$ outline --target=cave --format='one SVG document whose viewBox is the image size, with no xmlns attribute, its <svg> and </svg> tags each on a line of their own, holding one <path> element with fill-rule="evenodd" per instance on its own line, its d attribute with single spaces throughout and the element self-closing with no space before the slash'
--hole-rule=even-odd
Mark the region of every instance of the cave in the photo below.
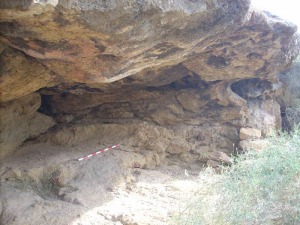
<svg viewBox="0 0 300 225">
<path fill-rule="evenodd" d="M 207 165 L 217 170 L 222 166 L 230 166 L 233 162 L 232 156 L 254 146 L 260 148 L 262 137 L 282 128 L 285 104 L 282 96 L 287 84 L 280 80 L 278 74 L 287 70 L 299 53 L 298 38 L 295 27 L 278 18 L 251 8 L 249 0 L 194 1 L 178 0 L 174 4 L 164 1 L 140 1 L 136 0 L 114 1 L 95 0 L 90 3 L 78 0 L 70 1 L 0 1 L 0 84 L 1 96 L 0 111 L 1 125 L 0 148 L 2 194 L 0 203 L 1 224 L 64 224 L 72 220 L 76 225 L 89 212 L 117 196 L 117 191 L 134 188 L 134 182 L 142 178 L 150 184 L 154 180 L 171 174 L 176 176 L 183 171 L 199 171 Z M 114 224 L 145 224 L 141 222 L 127 223 L 121 215 L 114 215 L 108 218 Z M 68 220 L 50 215 L 49 210 L 58 215 L 62 211 Z M 97 220 L 104 222 L 108 217 L 96 213 Z M 25 199 L 18 206 L 14 203 L 18 198 Z M 43 217 L 28 216 L 40 213 Z"/>
</svg>

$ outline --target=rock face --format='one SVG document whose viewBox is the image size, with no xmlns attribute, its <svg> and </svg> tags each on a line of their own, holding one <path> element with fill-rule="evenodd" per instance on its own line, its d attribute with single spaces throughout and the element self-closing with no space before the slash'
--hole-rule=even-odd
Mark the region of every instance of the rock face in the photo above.
<svg viewBox="0 0 300 225">
<path fill-rule="evenodd" d="M 263 77 L 270 76 L 283 68 L 290 62 L 297 52 L 294 34 L 297 28 L 274 17 L 249 9 L 250 1 L 246 0 L 233 1 L 229 0 L 212 1 L 196 0 L 198 1 L 178 0 L 173 2 L 165 1 L 149 1 L 123 0 L 110 2 L 99 0 L 88 3 L 73 1 L 38 1 L 30 2 L 16 1 L 12 3 L 1 1 L 1 32 L 2 52 L 9 46 L 17 51 L 25 53 L 28 60 L 35 58 L 40 65 L 39 74 L 32 76 L 31 92 L 49 85 L 59 84 L 63 81 L 68 83 L 81 82 L 93 87 L 102 87 L 104 83 L 109 83 L 120 80 L 124 82 L 126 77 L 130 77 L 129 81 L 136 83 L 156 79 L 164 80 L 158 73 L 164 68 L 175 66 L 181 63 L 188 70 L 193 72 L 206 81 L 227 80 L 255 77 Z M 6 86 L 0 86 L 5 97 L 10 89 Z M 22 95 L 18 93 L 2 99 L 4 101 Z M 21 80 L 13 86 L 23 87 L 24 83 Z M 7 52 L 1 62 L 7 61 L 10 56 Z M 9 65 L 15 68 L 20 67 L 17 60 L 15 65 Z M 159 85 L 167 82 L 155 82 Z M 30 71 L 23 71 L 25 76 Z M 22 90 L 26 95 L 29 90 Z M 45 77 L 40 81 L 39 76 Z M 4 75 L 8 76 L 5 70 Z"/>
<path fill-rule="evenodd" d="M 170 198 L 178 199 L 177 187 L 166 182 L 186 169 L 199 168 L 206 164 L 218 170 L 221 164 L 230 165 L 233 161 L 230 154 L 237 149 L 259 149 L 268 144 L 260 139 L 282 126 L 281 109 L 289 106 L 277 100 L 284 90 L 284 85 L 277 79 L 277 73 L 288 68 L 299 52 L 299 44 L 295 26 L 267 13 L 258 11 L 250 7 L 250 0 L 110 0 L 34 0 L 0 0 L 0 158 L 1 162 L 0 173 L 1 186 L 0 211 L 0 224 L 67 224 L 71 221 L 75 224 L 167 224 L 170 216 L 164 206 L 169 206 Z M 77 161 L 78 158 L 102 148 L 120 143 L 120 148 L 88 161 Z M 154 192 L 158 195 L 151 204 L 156 219 L 147 218 L 149 209 L 137 197 L 153 196 Z M 126 194 L 134 188 L 140 191 L 133 199 Z M 151 176 L 153 167 L 164 171 Z M 144 209 L 141 217 L 135 208 Z M 132 208 L 131 201 L 139 203 Z M 188 190 L 185 183 L 180 189 Z M 122 211 L 128 207 L 127 215 Z M 156 186 L 164 182 L 166 186 Z"/>
<path fill-rule="evenodd" d="M 257 129 L 251 128 L 241 128 L 240 130 L 240 134 L 239 136 L 241 140 L 245 140 L 255 138 L 253 139 L 261 138 L 261 131 Z"/>
<path fill-rule="evenodd" d="M 277 72 L 286 69 L 298 53 L 296 27 L 274 16 L 251 9 L 249 0 L 221 0 L 217 1 L 207 0 L 144 1 L 130 0 L 107 1 L 99 0 L 88 2 L 79 0 L 65 1 L 0 1 L 0 23 L 1 107 L 4 112 L 9 112 L 14 104 L 27 104 L 24 96 L 37 91 L 41 96 L 41 106 L 36 105 L 30 117 L 26 117 L 26 134 L 11 136 L 15 141 L 13 146 L 8 143 L 10 138 L 2 138 L 3 145 L 11 145 L 1 152 L 2 157 L 12 151 L 25 140 L 45 131 L 54 124 L 52 120 L 42 114 L 52 117 L 59 124 L 37 139 L 62 145 L 75 144 L 98 135 L 104 145 L 119 141 L 133 151 L 157 158 L 157 164 L 166 157 L 173 154 L 184 161 L 197 160 L 217 160 L 223 157 L 222 153 L 230 154 L 233 146 L 238 146 L 240 127 L 247 127 L 261 130 L 263 135 L 268 134 L 272 129 L 281 127 L 280 107 L 274 98 L 279 95 L 282 88 L 276 77 Z M 16 130 L 18 118 L 10 123 L 4 117 L 5 129 Z M 38 121 L 44 120 L 36 132 L 31 130 L 33 116 Z M 222 157 L 211 157 L 208 155 L 221 155 Z"/>
<path fill-rule="evenodd" d="M 27 96 L 8 102 L 1 104 L 0 109 L 0 115 L 1 121 L 0 128 L 1 132 L 0 137 L 0 158 L 2 158 L 14 150 L 26 140 L 26 139 L 33 138 L 46 131 L 51 127 L 55 125 L 55 122 L 52 118 L 36 112 L 40 106 L 41 102 L 41 98 L 39 94 L 34 93 Z"/>
<path fill-rule="evenodd" d="M 19 51 L 15 51 L 15 50 L 5 45 L 2 50 L 0 55 L 1 75 L 1 102 L 6 102 L 29 94 L 43 87 L 51 86 L 55 83 L 52 80 L 53 72 L 52 72 L 33 58 Z"/>
</svg>

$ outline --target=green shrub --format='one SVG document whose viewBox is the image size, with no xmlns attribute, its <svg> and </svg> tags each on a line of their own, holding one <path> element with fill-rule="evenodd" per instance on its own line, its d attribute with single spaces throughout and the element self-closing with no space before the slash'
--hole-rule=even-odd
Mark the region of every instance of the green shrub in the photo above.
<svg viewBox="0 0 300 225">
<path fill-rule="evenodd" d="M 288 123 L 287 125 L 291 128 L 299 124 L 300 124 L 300 103 L 298 106 L 288 107 L 286 109 L 286 122 Z"/>
<path fill-rule="evenodd" d="M 289 136 L 285 133 L 268 138 L 270 144 L 268 148 L 260 152 L 252 151 L 238 157 L 235 164 L 229 168 L 223 168 L 223 172 L 219 175 L 215 173 L 209 168 L 199 176 L 199 191 L 193 193 L 187 205 L 179 214 L 175 220 L 175 224 L 190 224 L 188 225 L 204 224 L 219 225 L 228 224 L 233 225 L 244 224 L 300 224 L 300 130 L 296 129 Z"/>
<path fill-rule="evenodd" d="M 287 71 L 279 75 L 281 81 L 286 84 L 286 89 L 284 93 L 282 93 L 284 94 L 279 96 L 279 101 L 281 105 L 284 109 L 286 115 L 283 119 L 283 128 L 286 130 L 290 130 L 294 126 L 298 124 L 299 126 L 300 122 L 300 55 L 295 61 L 292 67 Z"/>
</svg>

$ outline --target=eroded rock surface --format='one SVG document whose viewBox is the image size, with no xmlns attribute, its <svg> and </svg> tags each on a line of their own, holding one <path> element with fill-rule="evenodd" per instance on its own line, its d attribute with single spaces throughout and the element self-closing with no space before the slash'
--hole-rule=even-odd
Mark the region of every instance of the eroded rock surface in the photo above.
<svg viewBox="0 0 300 225">
<path fill-rule="evenodd" d="M 286 69 L 298 53 L 297 37 L 295 26 L 267 13 L 260 12 L 250 7 L 250 1 L 243 0 L 197 1 L 177 0 L 173 2 L 165 1 L 147 1 L 142 3 L 134 0 L 126 0 L 109 2 L 100 0 L 89 3 L 73 0 L 75 1 L 2 1 L 0 5 L 1 75 L 1 99 L 3 111 L 9 111 L 8 101 L 23 101 L 21 97 L 36 91 L 41 95 L 41 104 L 35 116 L 39 117 L 45 114 L 55 119 L 59 125 L 38 139 L 42 141 L 49 141 L 55 144 L 74 144 L 101 134 L 103 143 L 120 142 L 129 147 L 134 146 L 140 147 L 138 151 L 149 150 L 157 152 L 159 160 L 164 160 L 165 154 L 178 155 L 184 160 L 200 158 L 195 153 L 199 154 L 216 151 L 230 153 L 233 147 L 238 145 L 240 127 L 247 127 L 260 130 L 263 135 L 281 127 L 280 107 L 274 98 L 282 93 L 282 85 L 276 78 L 276 72 Z M 27 134 L 18 135 L 13 147 L 2 150 L 2 157 L 17 148 L 23 141 L 37 135 Z M 46 122 L 47 126 L 34 134 L 43 132 L 53 125 Z M 15 131 L 17 124 L 12 123 L 6 126 Z M 4 138 L 2 142 L 5 146 L 9 138 Z"/>
<path fill-rule="evenodd" d="M 200 0 L 196 1 L 178 0 L 173 2 L 165 1 L 151 1 L 141 2 L 134 0 L 115 1 L 111 2 L 99 0 L 91 3 L 79 1 L 27 1 L 1 2 L 1 43 L 12 48 L 20 55 L 19 51 L 25 53 L 29 62 L 33 57 L 40 68 L 36 69 L 40 72 L 36 76 L 30 75 L 39 79 L 31 79 L 31 85 L 21 92 L 23 85 L 22 79 L 13 85 L 20 88 L 18 93 L 7 93 L 11 90 L 2 83 L 1 90 L 3 94 L 2 101 L 18 97 L 22 94 L 27 94 L 29 87 L 33 91 L 63 81 L 69 83 L 79 82 L 87 84 L 92 87 L 102 88 L 104 83 L 109 83 L 120 80 L 132 83 L 139 83 L 159 79 L 162 68 L 167 68 L 181 64 L 188 71 L 192 71 L 206 81 L 225 80 L 255 77 L 271 77 L 278 71 L 283 69 L 293 59 L 297 52 L 295 33 L 296 27 L 277 18 L 249 8 L 250 1 L 246 0 L 233 1 L 229 0 L 211 1 Z M 9 59 L 10 55 L 3 54 L 1 61 L 5 62 Z M 158 85 L 165 84 L 164 79 L 160 78 L 160 82 L 151 82 Z M 17 60 L 12 66 L 16 68 L 20 67 Z M 29 71 L 24 70 L 23 75 L 28 77 Z M 49 76 L 49 69 L 55 76 Z M 43 81 L 37 77 L 44 77 Z M 130 80 L 123 79 L 130 76 Z"/>
<path fill-rule="evenodd" d="M 14 150 L 26 140 L 30 138 L 33 138 L 46 131 L 51 127 L 55 125 L 53 118 L 49 117 L 37 112 L 38 108 L 39 108 L 41 103 L 41 99 L 40 95 L 36 93 L 31 94 L 21 98 L 17 100 L 13 100 L 9 102 L 4 103 L 0 105 L 0 115 L 1 121 L 0 128 L 1 132 L 0 139 L 0 158 L 2 158 L 10 153 Z"/>
<path fill-rule="evenodd" d="M 43 65 L 39 63 L 36 59 L 29 56 L 20 51 L 16 51 L 6 45 L 1 51 L 0 59 L 1 73 L 1 85 L 0 89 L 1 97 L 1 102 L 5 102 L 13 100 L 17 98 L 25 96 L 33 92 L 38 90 L 42 87 L 54 86 L 55 82 L 53 77 L 54 73 Z"/>
</svg>

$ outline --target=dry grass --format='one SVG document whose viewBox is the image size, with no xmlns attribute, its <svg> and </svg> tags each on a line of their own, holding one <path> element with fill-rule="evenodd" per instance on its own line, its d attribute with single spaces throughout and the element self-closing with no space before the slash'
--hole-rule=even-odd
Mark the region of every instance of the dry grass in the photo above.
<svg viewBox="0 0 300 225">
<path fill-rule="evenodd" d="M 219 225 L 228 224 L 232 225 L 261 224 L 300 224 L 300 130 L 296 129 L 290 135 L 283 133 L 269 138 L 270 146 L 263 151 L 259 152 L 249 152 L 238 157 L 235 164 L 229 168 L 223 168 L 224 172 L 220 175 L 214 173 L 211 169 L 207 169 L 199 178 L 199 191 L 193 193 L 186 206 L 175 219 L 175 224 L 182 224 L 197 225 L 204 224 Z"/>
<path fill-rule="evenodd" d="M 48 171 L 44 172 L 42 176 L 37 181 L 27 176 L 26 176 L 21 180 L 17 180 L 13 186 L 21 190 L 29 190 L 33 191 L 37 194 L 44 199 L 56 199 L 58 194 L 59 188 L 59 184 L 57 180 L 57 178 L 60 172 L 58 168 L 57 167 L 53 167 Z"/>
</svg>

